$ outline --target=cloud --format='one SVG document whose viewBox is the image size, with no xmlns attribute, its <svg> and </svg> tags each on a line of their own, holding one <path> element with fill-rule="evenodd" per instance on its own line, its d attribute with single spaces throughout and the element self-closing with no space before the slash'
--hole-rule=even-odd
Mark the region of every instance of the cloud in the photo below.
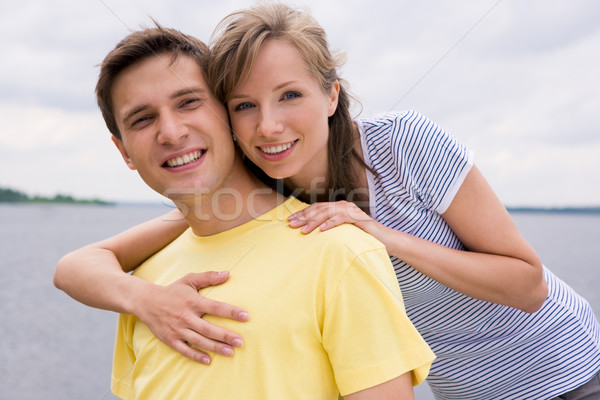
<svg viewBox="0 0 600 400">
<path fill-rule="evenodd" d="M 478 53 L 494 57 L 512 57 L 522 55 L 527 56 L 532 54 L 559 51 L 584 37 L 597 32 L 599 28 L 596 22 L 600 16 L 600 4 L 591 0 L 578 0 L 569 3 L 567 8 L 563 2 L 545 2 L 539 1 L 517 2 L 502 1 L 494 11 L 494 18 L 488 18 L 477 34 L 471 41 Z"/>
<path fill-rule="evenodd" d="M 597 72 L 600 68 L 600 5 L 591 0 L 577 0 L 569 4 L 536 0 L 521 2 L 502 0 L 444 2 L 439 0 L 413 2 L 348 0 L 342 3 L 309 0 L 295 4 L 307 5 L 326 30 L 332 47 L 348 54 L 342 72 L 363 105 L 362 117 L 394 109 L 415 109 L 434 119 L 475 151 L 476 161 L 503 201 L 512 204 L 600 204 L 600 189 L 588 182 L 598 182 L 598 176 L 600 88 Z M 163 0 L 140 1 L 55 1 L 25 0 L 0 13 L 0 50 L 5 56 L 0 64 L 0 168 L 10 173 L 0 176 L 0 186 L 9 184 L 33 193 L 67 192 L 76 195 L 147 200 L 157 198 L 132 171 L 127 170 L 112 144 L 96 106 L 93 91 L 101 59 L 129 31 L 151 23 L 151 16 L 166 26 L 174 27 L 207 41 L 218 21 L 229 12 L 252 5 L 254 1 L 230 0 L 219 2 L 201 2 L 186 0 L 174 4 Z"/>
<path fill-rule="evenodd" d="M 110 136 L 98 111 L 77 111 L 37 106 L 17 106 L 0 104 L 0 113 L 3 117 L 3 127 L 0 131 L 0 170 L 4 171 L 0 185 L 22 190 L 31 195 L 52 196 L 57 193 L 73 195 L 86 198 L 99 197 L 109 200 L 136 201 L 134 200 L 161 201 L 161 198 L 144 185 L 135 172 L 128 169 L 110 140 Z"/>
</svg>

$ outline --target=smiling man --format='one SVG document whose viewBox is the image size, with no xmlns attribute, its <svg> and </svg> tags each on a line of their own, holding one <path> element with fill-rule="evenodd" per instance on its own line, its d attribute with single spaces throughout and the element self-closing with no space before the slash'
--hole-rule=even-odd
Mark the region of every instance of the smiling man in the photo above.
<svg viewBox="0 0 600 400">
<path fill-rule="evenodd" d="M 191 228 L 135 270 L 134 276 L 159 285 L 168 285 L 188 274 L 207 271 L 217 267 L 231 272 L 227 283 L 201 290 L 202 295 L 231 304 L 243 304 L 251 318 L 245 323 L 210 315 L 203 317 L 225 328 L 240 331 L 245 341 L 233 357 L 215 357 L 211 365 L 195 362 L 164 344 L 134 315 L 120 314 L 113 364 L 112 388 L 115 394 L 126 399 L 261 399 L 302 398 L 337 399 L 340 394 L 349 399 L 413 399 L 412 386 L 425 379 L 434 355 L 407 318 L 393 269 L 382 244 L 351 224 L 324 232 L 305 235 L 287 225 L 287 216 L 307 205 L 293 198 L 286 199 L 271 190 L 246 169 L 231 136 L 224 107 L 216 99 L 205 82 L 204 72 L 209 52 L 203 43 L 174 30 L 159 27 L 129 34 L 104 60 L 96 90 L 103 117 L 124 160 L 151 188 L 175 201 Z"/>
</svg>

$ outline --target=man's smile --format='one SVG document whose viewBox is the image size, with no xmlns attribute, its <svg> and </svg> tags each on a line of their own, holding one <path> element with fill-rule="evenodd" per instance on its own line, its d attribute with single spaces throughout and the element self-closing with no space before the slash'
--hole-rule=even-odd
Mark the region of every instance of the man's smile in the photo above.
<svg viewBox="0 0 600 400">
<path fill-rule="evenodd" d="M 190 152 L 170 159 L 166 161 L 163 165 L 170 168 L 179 167 L 193 162 L 201 158 L 201 157 L 205 152 L 207 150 L 195 150 Z"/>
</svg>

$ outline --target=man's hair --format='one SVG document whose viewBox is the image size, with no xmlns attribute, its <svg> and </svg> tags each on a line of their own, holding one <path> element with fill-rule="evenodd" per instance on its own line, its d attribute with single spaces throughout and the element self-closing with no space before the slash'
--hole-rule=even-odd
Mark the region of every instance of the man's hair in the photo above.
<svg viewBox="0 0 600 400">
<path fill-rule="evenodd" d="M 150 57 L 166 54 L 172 54 L 174 62 L 179 55 L 185 55 L 194 59 L 205 75 L 207 69 L 210 52 L 208 46 L 203 42 L 191 36 L 184 34 L 177 30 L 163 27 L 155 22 L 156 27 L 143 29 L 130 34 L 121 41 L 105 58 L 101 64 L 99 76 L 95 91 L 98 104 L 108 129 L 116 138 L 121 139 L 121 135 L 114 116 L 112 92 L 114 81 L 125 69 Z"/>
</svg>

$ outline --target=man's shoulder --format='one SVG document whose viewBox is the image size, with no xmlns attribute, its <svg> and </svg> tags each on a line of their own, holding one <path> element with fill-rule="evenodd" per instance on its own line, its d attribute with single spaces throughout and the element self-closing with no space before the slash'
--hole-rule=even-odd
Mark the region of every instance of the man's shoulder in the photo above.
<svg viewBox="0 0 600 400">
<path fill-rule="evenodd" d="M 178 237 L 144 261 L 143 263 L 134 270 L 134 275 L 147 280 L 153 280 L 157 274 L 161 274 L 164 267 L 183 254 L 184 250 L 188 247 L 193 235 L 191 228 L 189 228 Z"/>
<path fill-rule="evenodd" d="M 354 253 L 375 250 L 385 250 L 385 245 L 375 238 L 375 237 L 352 224 L 346 223 L 324 231 L 319 231 L 318 228 L 310 234 L 316 234 L 321 242 L 328 246 L 343 246 Z"/>
<path fill-rule="evenodd" d="M 346 223 L 324 231 L 317 228 L 308 235 L 301 234 L 313 240 L 322 246 L 338 247 L 342 246 L 347 249 L 354 251 L 365 251 L 379 249 L 385 249 L 385 247 L 380 241 L 370 234 L 352 224 Z M 299 211 L 309 206 L 309 205 L 297 199 L 291 199 L 288 204 L 291 213 Z M 296 232 L 301 232 L 298 228 Z"/>
</svg>

